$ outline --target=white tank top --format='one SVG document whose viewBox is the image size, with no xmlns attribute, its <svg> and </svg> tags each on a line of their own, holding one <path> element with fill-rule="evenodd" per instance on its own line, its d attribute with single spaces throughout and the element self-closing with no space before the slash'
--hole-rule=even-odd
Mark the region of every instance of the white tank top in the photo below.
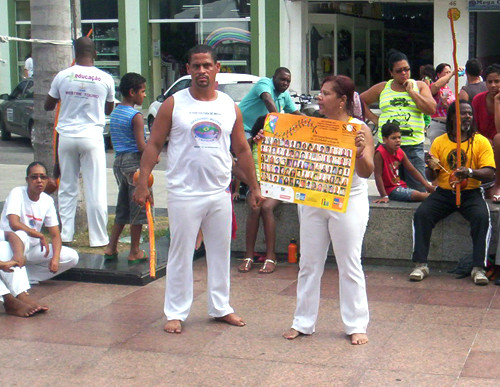
<svg viewBox="0 0 500 387">
<path fill-rule="evenodd" d="M 366 179 L 362 178 L 358 176 L 355 170 L 353 172 L 353 176 L 351 186 L 351 195 L 354 194 L 365 191 L 367 191 L 367 184 Z M 348 122 L 359 124 L 363 124 L 365 123 L 360 120 L 355 118 L 351 118 Z"/>
<path fill-rule="evenodd" d="M 168 194 L 176 196 L 199 196 L 215 194 L 222 192 L 228 188 L 231 180 L 232 158 L 230 153 L 231 135 L 236 119 L 235 103 L 229 96 L 217 90 L 217 98 L 212 101 L 200 101 L 193 98 L 187 88 L 174 94 L 174 106 L 172 116 L 172 124 L 167 151 L 167 166 L 166 173 Z"/>
</svg>

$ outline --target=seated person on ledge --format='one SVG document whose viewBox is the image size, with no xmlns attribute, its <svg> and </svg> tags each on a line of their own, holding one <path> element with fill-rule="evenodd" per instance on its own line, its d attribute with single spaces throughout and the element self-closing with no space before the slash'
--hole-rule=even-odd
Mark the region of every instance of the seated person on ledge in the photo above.
<svg viewBox="0 0 500 387">
<path fill-rule="evenodd" d="M 471 275 L 473 282 L 477 285 L 488 285 L 488 280 L 484 270 L 491 231 L 489 212 L 484 196 L 484 191 L 481 187 L 481 182 L 491 181 L 494 177 L 495 171 L 495 163 L 492 148 L 487 138 L 475 132 L 473 125 L 473 114 L 471 104 L 466 101 L 460 101 L 461 133 L 461 168 L 456 167 L 457 154 L 456 133 L 456 111 L 455 104 L 450 105 L 447 115 L 446 126 L 446 133 L 436 138 L 431 147 L 430 153 L 426 158 L 429 180 L 437 179 L 437 189 L 425 199 L 415 212 L 413 221 L 414 237 L 414 248 L 412 260 L 416 265 L 410 276 L 411 281 L 422 281 L 429 273 L 427 261 L 432 230 L 437 223 L 455 211 L 459 211 L 464 218 L 468 220 L 471 226 L 471 235 L 473 243 L 473 267 Z M 457 208 L 455 189 L 458 183 L 461 188 L 461 205 Z"/>
<path fill-rule="evenodd" d="M 24 247 L 22 241 L 15 233 L 7 232 L 0 232 L 0 302 L 2 302 L 7 314 L 20 317 L 30 317 L 37 313 L 47 311 L 49 307 L 38 304 L 38 302 L 31 298 L 27 291 L 30 287 L 26 270 L 24 263 L 23 251 Z"/>
<path fill-rule="evenodd" d="M 375 203 L 387 203 L 391 200 L 399 201 L 416 202 L 422 201 L 429 196 L 429 192 L 434 192 L 435 187 L 430 184 L 411 163 L 405 153 L 401 148 L 401 131 L 398 122 L 389 120 L 381 128 L 383 143 L 378 146 L 374 158 L 375 170 L 374 171 L 376 184 L 380 195 L 379 199 L 374 200 Z M 413 178 L 422 184 L 428 192 L 421 192 L 411 188 L 408 188 L 406 183 L 399 177 L 399 169 L 401 164 Z"/>
<path fill-rule="evenodd" d="M 500 164 L 500 64 L 492 64 L 486 70 L 484 74 L 486 82 L 487 91 L 477 94 L 472 101 L 472 105 L 474 112 L 478 132 L 490 140 L 494 150 L 494 155 L 496 164 Z M 494 186 L 487 192 L 489 197 L 491 197 L 494 203 L 500 203 L 500 169 L 496 169 Z"/>
<path fill-rule="evenodd" d="M 30 283 L 35 284 L 41 281 L 47 280 L 75 266 L 78 262 L 78 252 L 68 247 L 62 246 L 58 220 L 53 199 L 44 192 L 48 182 L 47 168 L 41 163 L 34 160 L 26 169 L 26 178 L 27 186 L 20 186 L 11 190 L 6 200 L 0 218 L 0 230 L 14 232 L 22 241 L 24 248 L 24 255 L 26 259 L 26 268 Z M 50 235 L 52 243 L 47 243 L 45 236 L 41 231 L 42 225 L 46 227 Z"/>
</svg>

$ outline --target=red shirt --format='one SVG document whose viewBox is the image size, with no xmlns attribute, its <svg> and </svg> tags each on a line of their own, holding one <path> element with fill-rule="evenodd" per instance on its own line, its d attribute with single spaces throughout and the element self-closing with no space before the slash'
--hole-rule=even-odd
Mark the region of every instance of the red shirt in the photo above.
<svg viewBox="0 0 500 387">
<path fill-rule="evenodd" d="M 394 155 L 389 153 L 382 144 L 377 148 L 377 152 L 379 152 L 382 157 L 383 161 L 382 179 L 387 195 L 389 195 L 395 188 L 400 187 L 406 188 L 407 186 L 405 182 L 400 179 L 399 172 L 399 168 L 402 163 L 405 154 L 403 150 L 399 148 Z"/>
<path fill-rule="evenodd" d="M 476 95 L 472 101 L 473 112 L 477 127 L 479 133 L 491 140 L 493 140 L 493 138 L 497 133 L 494 120 L 494 114 L 489 114 L 487 110 L 486 99 L 488 92 L 489 91 L 485 91 Z"/>
</svg>

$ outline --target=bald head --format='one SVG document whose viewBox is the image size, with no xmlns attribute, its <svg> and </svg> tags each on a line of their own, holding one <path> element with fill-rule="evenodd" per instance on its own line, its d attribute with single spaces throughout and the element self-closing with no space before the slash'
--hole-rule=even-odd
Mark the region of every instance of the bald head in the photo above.
<svg viewBox="0 0 500 387">
<path fill-rule="evenodd" d="M 77 60 L 79 59 L 88 58 L 93 60 L 95 57 L 95 49 L 94 42 L 88 37 L 81 37 L 75 41 L 75 56 Z"/>
</svg>

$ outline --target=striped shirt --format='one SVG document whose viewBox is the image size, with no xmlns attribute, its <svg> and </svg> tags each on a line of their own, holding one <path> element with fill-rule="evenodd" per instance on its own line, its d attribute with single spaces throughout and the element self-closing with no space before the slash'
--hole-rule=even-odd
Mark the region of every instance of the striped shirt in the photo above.
<svg viewBox="0 0 500 387">
<path fill-rule="evenodd" d="M 132 121 L 136 114 L 142 114 L 130 106 L 119 104 L 113 111 L 110 116 L 110 133 L 113 146 L 116 155 L 124 153 L 135 153 L 139 152 L 136 142 L 133 130 Z"/>
<path fill-rule="evenodd" d="M 402 145 L 417 145 L 423 143 L 425 136 L 424 131 L 425 125 L 424 118 L 424 114 L 420 111 L 411 97 L 406 91 L 402 92 L 393 91 L 391 87 L 393 80 L 389 80 L 386 84 L 379 97 L 379 105 L 381 112 L 379 119 L 379 128 L 389 120 L 396 120 L 399 124 L 401 130 L 402 140 Z M 381 130 L 379 130 L 379 141 L 382 142 Z M 414 90 L 418 92 L 418 87 L 415 82 Z"/>
</svg>

